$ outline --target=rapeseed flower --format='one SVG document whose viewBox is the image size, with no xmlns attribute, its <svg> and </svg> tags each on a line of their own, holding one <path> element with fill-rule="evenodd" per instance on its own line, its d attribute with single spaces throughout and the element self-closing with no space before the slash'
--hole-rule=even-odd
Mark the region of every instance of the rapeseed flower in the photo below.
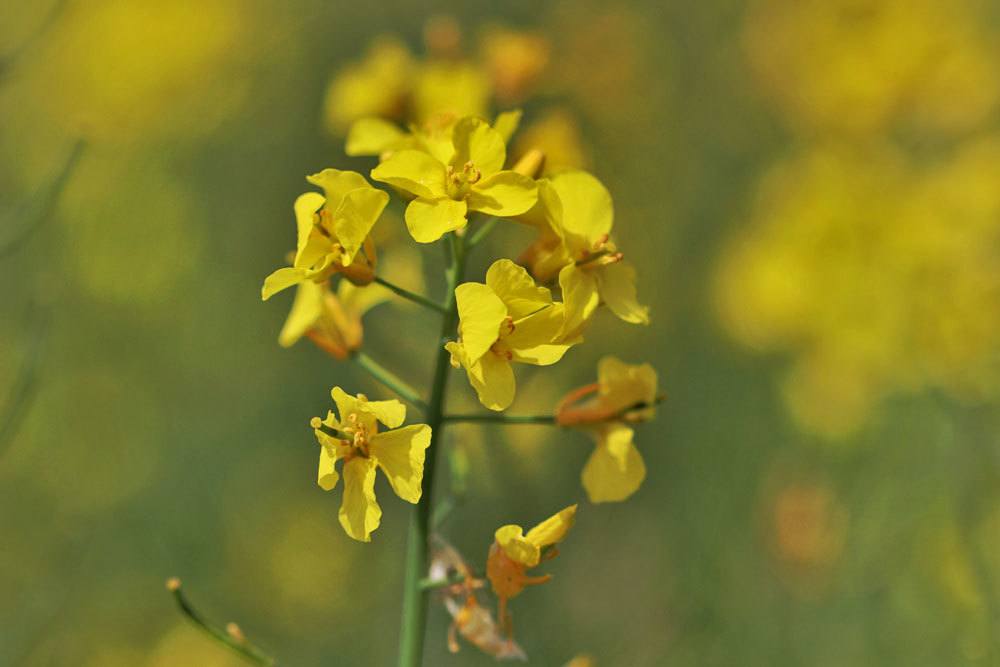
<svg viewBox="0 0 1000 667">
<path fill-rule="evenodd" d="M 541 228 L 540 237 L 524 256 L 538 279 L 545 281 L 557 273 L 566 309 L 565 335 L 570 335 L 580 330 L 602 302 L 617 316 L 628 323 L 649 324 L 648 308 L 639 304 L 636 292 L 636 270 L 624 258 L 610 238 L 613 221 L 613 204 L 610 194 L 600 181 L 586 171 L 572 171 L 563 173 L 541 182 L 539 204 L 521 220 Z"/>
<path fill-rule="evenodd" d="M 374 493 L 376 470 L 381 468 L 397 496 L 415 505 L 421 498 L 425 451 L 431 442 L 432 430 L 426 423 L 401 427 L 406 415 L 406 407 L 397 400 L 369 401 L 364 395 L 350 396 L 339 387 L 334 387 L 331 394 L 337 408 L 338 416 L 330 411 L 325 419 L 314 417 L 310 424 L 321 447 L 318 476 L 318 485 L 326 491 L 334 489 L 340 478 L 335 466 L 338 461 L 343 460 L 344 494 L 338 518 L 346 533 L 355 540 L 369 542 L 371 533 L 379 527 L 382 513 Z M 379 432 L 379 422 L 390 430 Z"/>
<path fill-rule="evenodd" d="M 578 388 L 567 395 L 557 408 L 557 421 L 560 425 L 581 428 L 595 440 L 596 448 L 586 463 L 581 476 L 583 485 L 591 502 L 595 503 L 623 501 L 637 491 L 646 476 L 646 468 L 641 455 L 633 442 L 634 431 L 629 424 L 649 420 L 654 416 L 656 403 L 660 400 L 657 394 L 657 373 L 649 364 L 633 365 L 625 363 L 613 356 L 600 359 L 598 366 L 598 382 Z"/>
<path fill-rule="evenodd" d="M 283 347 L 290 347 L 303 336 L 310 338 L 316 345 L 338 359 L 345 359 L 354 351 L 361 347 L 363 336 L 362 316 L 370 309 L 390 299 L 392 293 L 379 285 L 357 286 L 346 280 L 341 280 L 334 293 L 326 282 L 318 284 L 311 281 L 304 281 L 298 285 L 292 307 L 279 335 L 279 344 Z"/>
<path fill-rule="evenodd" d="M 412 236 L 418 242 L 429 243 L 437 240 L 446 233 L 466 227 L 468 211 L 479 211 L 493 216 L 510 217 L 523 214 L 534 206 L 538 197 L 537 188 L 533 180 L 519 173 L 503 169 L 506 158 L 506 146 L 502 135 L 485 121 L 474 117 L 465 117 L 455 122 L 448 141 L 428 143 L 425 151 L 405 148 L 393 152 L 370 173 L 374 180 L 386 183 L 413 196 L 405 212 L 405 221 Z"/>
<path fill-rule="evenodd" d="M 455 289 L 459 317 L 458 340 L 444 345 L 451 354 L 451 365 L 465 368 L 470 383 L 477 392 L 480 402 L 489 409 L 499 411 L 509 408 L 515 394 L 515 381 L 511 361 L 543 366 L 557 363 L 576 340 L 568 342 L 558 339 L 563 326 L 564 314 L 563 304 L 553 302 L 550 291 L 535 284 L 526 270 L 506 258 L 493 263 L 486 275 L 486 283 L 463 283 Z"/>
<path fill-rule="evenodd" d="M 275 293 L 305 281 L 322 282 L 338 271 L 353 281 L 363 285 L 373 279 L 373 245 L 368 246 L 364 258 L 358 254 L 388 202 L 388 194 L 373 187 L 359 173 L 326 168 L 321 172 L 307 177 L 307 181 L 323 189 L 325 196 L 315 192 L 309 192 L 299 196 L 295 201 L 294 208 L 298 230 L 298 240 L 292 266 L 277 270 L 266 278 L 262 291 L 262 298 L 266 300 Z"/>
</svg>

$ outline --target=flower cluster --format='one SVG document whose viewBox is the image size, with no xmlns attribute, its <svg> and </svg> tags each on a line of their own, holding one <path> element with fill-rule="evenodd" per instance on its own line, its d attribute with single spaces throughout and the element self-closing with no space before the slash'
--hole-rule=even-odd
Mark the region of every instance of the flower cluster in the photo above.
<svg viewBox="0 0 1000 667">
<path fill-rule="evenodd" d="M 424 569 L 430 544 L 432 481 L 437 454 L 449 446 L 442 436 L 450 422 L 466 420 L 513 424 L 531 422 L 581 430 L 591 435 L 597 445 L 582 472 L 582 484 L 591 502 L 622 502 L 636 492 L 647 474 L 645 464 L 633 441 L 634 425 L 652 417 L 659 400 L 656 372 L 648 365 L 631 365 L 610 356 L 599 361 L 597 382 L 572 391 L 540 416 L 503 415 L 516 400 L 515 365 L 553 366 L 584 341 L 591 322 L 604 307 L 624 323 L 649 324 L 648 309 L 637 300 L 637 271 L 613 240 L 613 202 L 608 189 L 592 174 L 578 170 L 546 171 L 544 153 L 535 149 L 512 161 L 506 148 L 523 115 L 517 110 L 499 114 L 491 123 L 477 114 L 442 113 L 422 116 L 419 123 L 403 128 L 382 115 L 354 118 L 347 131 L 346 153 L 378 159 L 368 175 L 328 168 L 306 179 L 322 191 L 302 194 L 293 205 L 298 241 L 287 266 L 266 277 L 261 294 L 265 300 L 294 284 L 298 291 L 278 342 L 287 347 L 305 336 L 337 360 L 350 360 L 421 412 L 426 422 L 404 426 L 407 409 L 399 400 L 373 400 L 333 387 L 335 410 L 310 422 L 320 447 L 318 485 L 329 492 L 344 478 L 339 521 L 349 537 L 367 543 L 381 522 L 382 510 L 375 496 L 375 478 L 380 470 L 397 496 L 416 506 L 408 565 Z M 513 641 L 509 602 L 527 587 L 547 582 L 551 575 L 531 575 L 531 570 L 554 557 L 577 517 L 574 503 L 528 531 L 513 523 L 497 529 L 485 554 L 485 578 L 480 578 L 440 537 L 428 573 L 442 582 L 444 604 L 454 619 L 449 644 L 456 651 L 458 635 L 496 657 L 524 657 L 522 649 Z M 443 318 L 434 376 L 425 391 L 414 388 L 365 354 L 362 315 L 394 295 L 425 307 Z M 438 301 L 387 280 L 377 257 L 376 228 L 392 224 L 385 212 L 393 194 L 403 202 L 406 231 L 417 244 L 441 243 L 448 252 L 445 300 Z M 502 220 L 525 237 L 518 253 L 492 261 L 480 281 L 465 279 L 468 256 Z M 485 410 L 472 416 L 449 413 L 447 386 L 452 367 L 462 369 Z M 380 75 L 390 76 L 402 55 L 390 47 L 370 64 Z M 476 592 L 487 580 L 498 601 L 497 619 L 480 603 Z M 419 582 L 408 574 L 407 587 L 418 606 L 404 610 L 404 619 L 420 612 Z"/>
</svg>

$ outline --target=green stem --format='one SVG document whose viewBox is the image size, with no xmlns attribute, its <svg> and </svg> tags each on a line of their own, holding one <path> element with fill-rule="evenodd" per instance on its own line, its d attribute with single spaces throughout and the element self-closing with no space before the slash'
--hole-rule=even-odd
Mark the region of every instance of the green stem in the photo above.
<svg viewBox="0 0 1000 667">
<path fill-rule="evenodd" d="M 408 533 L 406 555 L 399 657 L 399 667 L 421 667 L 427 612 L 425 596 L 420 584 L 428 569 L 428 540 L 431 528 L 432 500 L 437 454 L 444 445 L 444 413 L 446 405 L 446 392 L 450 366 L 450 355 L 444 348 L 445 342 L 454 335 L 457 325 L 457 305 L 455 299 L 455 289 L 464 274 L 465 250 L 463 242 L 452 233 L 448 235 L 451 243 L 451 263 L 446 273 L 447 285 L 447 313 L 443 319 L 441 333 L 437 343 L 438 347 L 431 392 L 426 416 L 427 422 L 432 430 L 432 440 L 425 459 L 421 501 L 413 508 Z"/>
<path fill-rule="evenodd" d="M 472 234 L 467 243 L 467 248 L 470 249 L 476 246 L 490 234 L 500 220 L 498 217 L 493 217 L 483 222 L 474 234 Z"/>
<path fill-rule="evenodd" d="M 410 291 L 396 285 L 380 277 L 376 276 L 373 281 L 392 291 L 398 295 L 422 306 L 433 310 L 441 314 L 447 314 L 447 308 L 444 306 L 426 297 Z"/>
<path fill-rule="evenodd" d="M 390 389 L 405 400 L 415 406 L 426 414 L 428 406 L 420 397 L 417 391 L 404 381 L 363 352 L 358 351 L 352 356 L 353 360 L 379 382 Z"/>
<path fill-rule="evenodd" d="M 167 588 L 174 597 L 179 609 L 193 624 L 215 640 L 253 663 L 267 667 L 272 667 L 276 666 L 276 661 L 238 634 L 225 631 L 218 628 L 207 622 L 204 618 L 190 603 L 182 591 L 180 581 L 176 579 L 170 579 L 167 583 Z"/>
<path fill-rule="evenodd" d="M 443 579 L 429 578 L 424 578 L 419 581 L 420 590 L 427 591 L 434 590 L 461 583 L 465 581 L 465 577 L 460 574 L 456 573 L 451 576 Z"/>
<path fill-rule="evenodd" d="M 494 423 L 505 424 L 556 424 L 555 415 L 506 415 L 501 413 L 493 414 L 485 413 L 483 414 L 448 414 L 443 417 L 445 422 Z"/>
</svg>

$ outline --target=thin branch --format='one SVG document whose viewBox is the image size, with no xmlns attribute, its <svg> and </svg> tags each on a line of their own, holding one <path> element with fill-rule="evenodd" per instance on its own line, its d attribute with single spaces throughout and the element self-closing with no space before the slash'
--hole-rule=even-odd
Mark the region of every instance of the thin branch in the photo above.
<svg viewBox="0 0 1000 667">
<path fill-rule="evenodd" d="M 392 291 L 398 295 L 422 306 L 433 310 L 441 314 L 446 314 L 447 310 L 444 306 L 426 297 L 410 291 L 396 285 L 380 277 L 376 276 L 373 281 Z"/>
<path fill-rule="evenodd" d="M 481 414 L 451 414 L 443 416 L 445 421 L 450 422 L 489 423 L 512 424 L 548 424 L 553 425 L 557 423 L 554 415 L 512 415 L 483 413 Z"/>
<path fill-rule="evenodd" d="M 379 382 L 422 411 L 426 413 L 427 405 L 421 398 L 418 392 L 407 383 L 363 352 L 358 351 L 351 357 L 356 364 L 366 371 Z"/>
<path fill-rule="evenodd" d="M 253 663 L 267 667 L 272 667 L 276 666 L 276 661 L 254 645 L 249 642 L 235 623 L 227 624 L 226 629 L 222 630 L 209 623 L 188 601 L 181 588 L 181 581 L 176 578 L 170 578 L 166 583 L 167 590 L 173 595 L 179 609 L 183 615 L 197 627 L 215 640 Z"/>
<path fill-rule="evenodd" d="M 0 240 L 0 259 L 8 256 L 24 244 L 42 225 L 50 216 L 58 201 L 59 196 L 67 184 L 86 146 L 84 139 L 79 139 L 72 148 L 59 173 L 47 187 L 41 189 L 22 210 L 7 214 L 9 218 L 24 216 L 28 220 L 15 227 L 12 220 L 4 222 L 0 227 L 16 230 L 10 238 Z"/>
<path fill-rule="evenodd" d="M 36 319 L 37 325 L 33 329 L 20 369 L 4 403 L 0 408 L 0 454 L 5 450 L 16 434 L 27 412 L 37 387 L 37 377 L 49 331 L 49 312 L 42 312 L 37 315 L 29 315 L 29 319 Z"/>
<path fill-rule="evenodd" d="M 487 237 L 492 231 L 500 220 L 498 217 L 492 217 L 484 222 L 469 239 L 467 243 L 467 248 L 471 249 L 477 245 Z"/>
</svg>

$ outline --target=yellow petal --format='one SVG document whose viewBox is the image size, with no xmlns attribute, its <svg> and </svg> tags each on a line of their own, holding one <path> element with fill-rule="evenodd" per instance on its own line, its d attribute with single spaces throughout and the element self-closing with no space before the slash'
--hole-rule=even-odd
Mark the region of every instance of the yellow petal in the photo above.
<svg viewBox="0 0 1000 667">
<path fill-rule="evenodd" d="M 318 173 L 307 176 L 306 181 L 323 189 L 326 197 L 326 209 L 332 213 L 340 208 L 344 198 L 348 193 L 358 189 L 372 188 L 361 174 L 351 171 L 344 171 L 331 168 L 327 168 Z"/>
<path fill-rule="evenodd" d="M 305 281 L 299 283 L 291 309 L 279 335 L 278 342 L 283 347 L 289 347 L 299 340 L 304 334 L 316 324 L 322 315 L 324 294 L 323 288 L 311 281 Z"/>
<path fill-rule="evenodd" d="M 600 297 L 613 313 L 625 322 L 640 324 L 649 324 L 648 308 L 639 304 L 636 291 L 636 273 L 634 267 L 626 262 L 619 262 L 599 268 L 598 275 Z"/>
<path fill-rule="evenodd" d="M 429 426 L 422 424 L 417 424 L 377 434 L 371 441 L 370 450 L 398 496 L 410 503 L 416 503 L 420 500 L 426 448 L 430 445 L 432 432 Z"/>
<path fill-rule="evenodd" d="M 562 304 L 552 304 L 533 314 L 514 322 L 514 331 L 502 338 L 503 344 L 511 350 L 514 361 L 544 366 L 554 364 L 562 358 L 571 345 L 567 343 L 552 343 L 562 332 L 564 317 L 564 309 Z"/>
<path fill-rule="evenodd" d="M 346 310 L 359 317 L 371 309 L 392 299 L 393 293 L 379 284 L 375 283 L 360 287 L 347 280 L 341 280 L 337 287 L 337 297 L 341 302 Z"/>
<path fill-rule="evenodd" d="M 331 396 L 337 408 L 340 422 L 346 423 L 350 414 L 356 414 L 361 411 L 359 405 L 360 401 L 356 397 L 346 393 L 341 387 L 335 386 L 331 391 Z"/>
<path fill-rule="evenodd" d="M 502 136 L 482 119 L 473 117 L 466 117 L 458 121 L 454 128 L 452 137 L 455 153 L 450 163 L 459 171 L 470 160 L 485 178 L 491 176 L 503 168 L 506 157 L 506 149 Z"/>
<path fill-rule="evenodd" d="M 541 549 L 545 547 L 562 541 L 569 530 L 574 525 L 577 505 L 575 504 L 565 508 L 534 527 L 525 536 L 527 540 Z"/>
<path fill-rule="evenodd" d="M 511 138 L 519 126 L 523 113 L 521 109 L 516 109 L 500 113 L 496 118 L 493 125 L 494 129 L 499 133 L 505 143 L 509 143 Z"/>
<path fill-rule="evenodd" d="M 613 222 L 613 206 L 610 194 L 604 186 L 591 174 L 581 171 L 574 171 L 557 175 L 551 179 L 551 185 L 558 194 L 562 209 L 559 222 L 562 229 L 568 234 L 582 240 L 586 247 L 590 247 L 604 235 L 610 233 Z"/>
<path fill-rule="evenodd" d="M 413 150 L 403 150 L 395 152 L 371 171 L 371 179 L 384 182 L 418 197 L 432 198 L 445 196 L 445 165 L 424 152 Z"/>
<path fill-rule="evenodd" d="M 384 401 L 358 401 L 358 407 L 360 410 L 368 413 L 374 416 L 389 429 L 394 429 L 400 426 L 404 422 L 406 414 L 406 406 L 399 401 L 393 399 Z"/>
<path fill-rule="evenodd" d="M 314 228 L 315 214 L 324 204 L 326 200 L 323 196 L 315 192 L 308 192 L 298 196 L 293 205 L 297 227 L 297 248 L 294 262 L 295 266 L 304 268 L 310 266 L 320 259 L 323 252 L 322 248 L 310 243 L 310 240 L 314 239 Z M 306 247 L 312 246 L 311 253 Z"/>
<path fill-rule="evenodd" d="M 510 559 L 527 567 L 534 567 L 539 563 L 541 554 L 538 546 L 525 539 L 522 527 L 513 524 L 500 527 L 495 533 L 495 540 Z"/>
<path fill-rule="evenodd" d="M 635 365 L 625 363 L 612 356 L 606 356 L 599 361 L 597 373 L 601 400 L 606 405 L 615 409 L 627 409 L 637 404 L 642 403 L 652 406 L 655 404 L 658 380 L 656 371 L 648 364 Z"/>
<path fill-rule="evenodd" d="M 509 361 L 492 353 L 487 353 L 478 360 L 467 367 L 467 374 L 471 384 L 476 391 L 481 404 L 490 410 L 499 411 L 507 409 L 513 401 L 515 393 L 515 381 L 514 374 Z"/>
<path fill-rule="evenodd" d="M 646 471 L 642 457 L 632 442 L 633 430 L 623 424 L 613 423 L 602 429 L 597 436 L 598 444 L 584 467 L 581 477 L 583 485 L 591 502 L 596 503 L 623 501 L 637 491 L 645 477 Z"/>
<path fill-rule="evenodd" d="M 353 123 L 348 133 L 345 150 L 347 155 L 354 156 L 379 155 L 388 150 L 393 150 L 408 138 L 408 134 L 392 123 L 378 117 L 368 117 L 360 119 Z"/>
<path fill-rule="evenodd" d="M 497 216 L 508 217 L 520 215 L 532 209 L 538 199 L 537 184 L 530 178 L 513 171 L 500 171 L 473 185 L 467 197 L 469 209 Z"/>
<path fill-rule="evenodd" d="M 412 237 L 419 243 L 430 243 L 438 240 L 446 233 L 465 226 L 467 222 L 465 201 L 456 201 L 446 197 L 441 197 L 434 199 L 427 199 L 420 197 L 410 202 L 405 212 L 405 222 Z"/>
<path fill-rule="evenodd" d="M 334 467 L 337 460 L 336 449 L 323 446 L 320 449 L 319 465 L 317 482 L 320 487 L 326 491 L 330 491 L 334 489 L 339 479 L 339 475 Z"/>
<path fill-rule="evenodd" d="M 308 278 L 309 272 L 303 269 L 286 267 L 275 271 L 266 278 L 263 285 L 261 294 L 263 300 L 267 300 L 275 294 L 287 288 L 300 283 Z"/>
<path fill-rule="evenodd" d="M 333 215 L 333 231 L 344 250 L 340 259 L 343 266 L 349 266 L 389 201 L 389 194 L 367 185 L 345 194 L 341 205 Z"/>
<path fill-rule="evenodd" d="M 456 288 L 455 293 L 459 318 L 459 333 L 464 351 L 470 360 L 476 360 L 484 355 L 498 338 L 500 325 L 507 316 L 507 309 L 499 297 L 486 285 L 478 283 L 463 283 Z"/>
<path fill-rule="evenodd" d="M 516 264 L 508 259 L 501 259 L 494 262 L 487 271 L 486 278 L 486 284 L 500 299 L 506 307 L 508 315 L 516 320 L 538 311 L 552 303 L 551 293 L 547 288 L 537 286 L 525 268 Z"/>
<path fill-rule="evenodd" d="M 590 318 L 600 303 L 600 297 L 598 289 L 599 283 L 593 272 L 582 269 L 571 263 L 563 268 L 559 274 L 559 282 L 566 311 L 566 317 L 563 332 L 577 331 Z"/>
<path fill-rule="evenodd" d="M 371 458 L 355 457 L 345 463 L 343 471 L 344 489 L 342 503 L 339 514 L 339 520 L 346 533 L 356 541 L 371 542 L 371 533 L 379 527 L 382 512 L 375 498 L 374 487 L 376 472 L 376 462 Z"/>
</svg>

